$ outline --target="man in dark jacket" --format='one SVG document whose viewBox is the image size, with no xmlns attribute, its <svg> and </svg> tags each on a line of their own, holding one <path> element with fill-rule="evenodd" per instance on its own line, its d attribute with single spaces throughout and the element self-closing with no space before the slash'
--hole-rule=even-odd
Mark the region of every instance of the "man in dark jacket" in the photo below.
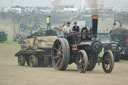
<svg viewBox="0 0 128 85">
<path fill-rule="evenodd" d="M 73 25 L 72 31 L 77 32 L 81 31 L 80 30 L 78 24 L 77 26 L 77 22 L 74 22 L 74 27 Z"/>
</svg>

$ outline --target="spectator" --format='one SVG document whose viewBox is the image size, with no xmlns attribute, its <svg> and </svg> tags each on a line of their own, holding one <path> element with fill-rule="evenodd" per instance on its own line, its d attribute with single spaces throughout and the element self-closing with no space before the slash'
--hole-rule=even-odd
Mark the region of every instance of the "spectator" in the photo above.
<svg viewBox="0 0 128 85">
<path fill-rule="evenodd" d="M 51 30 L 51 21 L 50 20 L 51 16 L 48 16 L 46 20 L 47 26 L 47 30 Z"/>
<path fill-rule="evenodd" d="M 79 32 L 79 29 L 80 31 L 78 24 L 77 26 L 77 22 L 74 22 L 74 25 L 72 29 L 74 32 Z"/>
</svg>

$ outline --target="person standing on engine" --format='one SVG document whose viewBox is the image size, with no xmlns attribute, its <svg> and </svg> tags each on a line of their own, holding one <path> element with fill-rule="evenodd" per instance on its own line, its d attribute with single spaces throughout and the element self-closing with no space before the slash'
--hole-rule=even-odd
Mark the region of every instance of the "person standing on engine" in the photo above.
<svg viewBox="0 0 128 85">
<path fill-rule="evenodd" d="M 46 20 L 47 25 L 47 29 L 45 30 L 51 30 L 51 21 L 50 20 L 51 16 L 48 16 Z"/>
</svg>

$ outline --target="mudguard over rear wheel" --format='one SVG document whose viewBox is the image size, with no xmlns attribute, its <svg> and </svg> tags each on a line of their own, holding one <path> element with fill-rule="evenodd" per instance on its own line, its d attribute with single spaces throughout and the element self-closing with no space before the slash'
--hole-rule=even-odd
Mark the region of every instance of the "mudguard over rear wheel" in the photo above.
<svg viewBox="0 0 128 85">
<path fill-rule="evenodd" d="M 83 50 L 81 50 L 78 52 L 78 56 L 76 58 L 76 62 L 77 68 L 80 73 L 85 73 L 87 69 L 88 65 L 88 58 L 87 53 Z"/>
<path fill-rule="evenodd" d="M 107 50 L 104 54 L 102 61 L 102 66 L 105 73 L 111 73 L 113 69 L 114 65 L 114 57 L 112 52 L 110 51 L 112 50 Z"/>
</svg>

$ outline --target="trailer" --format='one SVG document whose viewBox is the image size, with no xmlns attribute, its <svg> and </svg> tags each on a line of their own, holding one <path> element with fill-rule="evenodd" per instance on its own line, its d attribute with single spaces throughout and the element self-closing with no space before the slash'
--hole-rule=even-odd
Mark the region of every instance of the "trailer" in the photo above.
<svg viewBox="0 0 128 85">
<path fill-rule="evenodd" d="M 27 65 L 33 67 L 41 66 L 46 67 L 52 66 L 51 61 L 51 52 L 54 41 L 58 38 L 55 31 L 53 30 L 47 30 L 45 34 L 45 36 L 43 36 L 39 35 L 43 32 L 41 31 L 38 32 L 40 33 L 37 32 L 33 34 L 31 34 L 31 37 L 21 39 L 21 50 L 16 53 L 15 55 L 17 58 L 19 66 L 23 66 Z"/>
<path fill-rule="evenodd" d="M 51 67 L 52 66 L 51 61 L 51 48 L 45 48 L 43 49 L 35 49 L 37 50 L 33 49 L 25 49 L 21 50 L 14 55 L 17 57 L 17 58 L 19 66 L 23 66 L 27 65 L 33 67 L 43 66 L 44 67 Z"/>
</svg>

